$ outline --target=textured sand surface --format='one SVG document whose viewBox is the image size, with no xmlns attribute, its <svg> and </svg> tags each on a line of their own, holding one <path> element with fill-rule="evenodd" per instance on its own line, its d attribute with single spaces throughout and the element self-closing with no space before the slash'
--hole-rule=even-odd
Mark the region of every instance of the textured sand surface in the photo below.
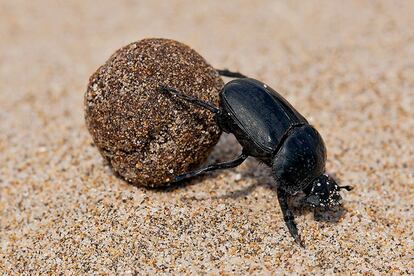
<svg viewBox="0 0 414 276">
<path fill-rule="evenodd" d="M 413 274 L 414 196 L 414 2 L 370 1 L 236 1 L 121 1 L 5 1 L 0 3 L 0 272 L 7 272 L 177 272 L 320 272 L 389 272 Z M 303 250 L 293 243 L 282 220 L 269 170 L 250 159 L 238 168 L 194 180 L 191 185 L 170 191 L 158 191 L 136 188 L 115 177 L 103 161 L 84 125 L 83 97 L 89 77 L 117 48 L 145 37 L 163 37 L 175 39 L 191 46 L 216 67 L 235 69 L 266 82 L 282 94 L 321 131 L 328 149 L 328 172 L 335 173 L 344 185 L 353 185 L 356 189 L 345 194 L 342 212 L 315 215 L 294 200 L 296 220 L 307 248 Z M 240 150 L 231 136 L 223 136 L 208 162 L 233 158 Z"/>
</svg>

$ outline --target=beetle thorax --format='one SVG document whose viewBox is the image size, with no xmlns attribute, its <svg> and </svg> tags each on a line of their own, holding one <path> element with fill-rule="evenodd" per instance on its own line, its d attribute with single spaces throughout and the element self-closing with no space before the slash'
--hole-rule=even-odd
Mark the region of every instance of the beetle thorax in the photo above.
<svg viewBox="0 0 414 276">
<path fill-rule="evenodd" d="M 325 171 L 326 151 L 324 143 L 318 132 L 311 125 L 304 125 L 293 130 L 284 141 L 274 156 L 272 168 L 274 177 L 277 181 L 277 185 L 291 194 L 294 194 L 305 189 L 310 184 L 312 180 L 321 175 Z"/>
</svg>

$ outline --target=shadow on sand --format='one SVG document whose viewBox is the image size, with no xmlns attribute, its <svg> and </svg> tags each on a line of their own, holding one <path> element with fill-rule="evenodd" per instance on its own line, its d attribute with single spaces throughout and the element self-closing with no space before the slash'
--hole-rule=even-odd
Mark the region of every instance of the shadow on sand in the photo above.
<svg viewBox="0 0 414 276">
<path fill-rule="evenodd" d="M 277 188 L 269 175 L 270 169 L 250 158 L 244 163 L 244 171 L 239 171 L 242 179 L 248 179 L 254 184 L 231 191 L 227 194 L 205 198 L 191 197 L 183 197 L 184 200 L 194 200 L 199 201 L 208 200 L 237 199 L 246 197 L 259 187 L 264 187 L 275 193 Z M 289 204 L 296 216 L 301 216 L 313 212 L 315 220 L 331 223 L 338 223 L 346 213 L 346 209 L 340 205 L 330 209 L 320 208 L 314 208 L 305 203 L 303 193 L 299 193 L 289 198 Z M 235 156 L 234 152 L 240 152 L 241 149 L 234 137 L 227 135 L 223 135 L 210 157 L 207 163 L 213 163 L 219 160 L 226 160 L 226 156 Z M 194 185 L 202 185 L 203 180 L 207 178 L 214 177 L 224 172 L 219 171 L 210 173 L 177 183 L 172 184 L 171 186 L 159 188 L 150 188 L 153 192 L 168 193 L 178 190 L 187 188 Z"/>
</svg>

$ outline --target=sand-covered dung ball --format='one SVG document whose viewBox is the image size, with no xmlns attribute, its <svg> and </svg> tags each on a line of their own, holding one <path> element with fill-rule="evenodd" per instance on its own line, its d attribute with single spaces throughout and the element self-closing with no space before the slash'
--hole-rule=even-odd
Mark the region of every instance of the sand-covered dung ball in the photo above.
<svg viewBox="0 0 414 276">
<path fill-rule="evenodd" d="M 218 105 L 218 94 L 224 84 L 215 69 L 208 64 L 199 54 L 184 44 L 169 39 L 145 39 L 126 46 L 115 52 L 104 65 L 99 68 L 90 78 L 84 101 L 86 125 L 93 138 L 94 142 L 102 155 L 110 164 L 114 172 L 129 182 L 138 185 L 157 187 L 165 186 L 175 176 L 197 167 L 204 162 L 221 134 L 212 116 L 208 111 L 170 97 L 159 90 L 162 85 L 176 89 L 184 93 Z"/>
</svg>

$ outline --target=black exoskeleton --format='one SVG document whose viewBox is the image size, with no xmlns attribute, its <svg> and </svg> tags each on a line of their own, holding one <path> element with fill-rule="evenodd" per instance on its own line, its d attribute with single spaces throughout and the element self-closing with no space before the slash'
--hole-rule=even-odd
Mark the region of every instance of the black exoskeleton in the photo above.
<svg viewBox="0 0 414 276">
<path fill-rule="evenodd" d="M 293 214 L 287 203 L 287 197 L 301 191 L 306 194 L 305 201 L 313 207 L 330 207 L 339 204 L 340 197 L 339 192 L 340 188 L 351 190 L 350 186 L 338 186 L 333 178 L 325 174 L 326 149 L 322 138 L 316 129 L 279 94 L 267 85 L 254 79 L 248 78 L 242 74 L 225 70 L 217 70 L 220 75 L 229 77 L 238 78 L 227 83 L 220 92 L 220 108 L 211 104 L 183 94 L 171 87 L 161 87 L 162 91 L 180 99 L 209 110 L 214 113 L 216 122 L 223 131 L 233 134 L 242 146 L 242 152 L 236 159 L 226 162 L 215 164 L 176 176 L 172 183 L 193 177 L 209 171 L 232 168 L 239 165 L 249 156 L 255 157 L 270 167 L 277 185 L 278 200 L 287 226 L 291 235 L 297 243 L 303 246 L 295 223 Z"/>
</svg>

